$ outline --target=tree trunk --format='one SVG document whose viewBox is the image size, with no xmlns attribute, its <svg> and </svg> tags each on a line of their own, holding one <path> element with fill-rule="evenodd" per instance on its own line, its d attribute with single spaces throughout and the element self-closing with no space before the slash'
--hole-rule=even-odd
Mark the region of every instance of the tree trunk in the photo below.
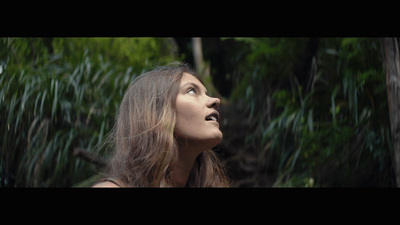
<svg viewBox="0 0 400 225">
<path fill-rule="evenodd" d="M 210 73 L 210 66 L 204 61 L 202 47 L 202 39 L 200 38 L 192 38 L 193 52 L 193 56 L 196 69 L 200 74 L 203 78 L 204 79 L 209 79 Z"/>
<path fill-rule="evenodd" d="M 205 86 L 208 90 L 210 94 L 220 99 L 222 104 L 229 104 L 227 100 L 223 97 L 215 87 L 213 83 L 212 78 L 210 74 L 210 65 L 204 61 L 203 55 L 202 44 L 202 39 L 200 38 L 192 38 L 193 54 L 195 66 L 198 73 L 202 79 L 203 82 Z"/>
<path fill-rule="evenodd" d="M 194 61 L 196 69 L 198 70 L 202 68 L 203 66 L 203 57 L 202 46 L 202 42 L 201 38 L 192 38 L 193 52 Z"/>
<path fill-rule="evenodd" d="M 390 122 L 390 126 L 393 146 L 394 156 L 394 162 L 396 185 L 398 187 L 400 187 L 400 112 L 400 70 L 399 51 L 397 42 L 397 38 L 382 38 L 381 40 L 384 50 L 384 65 L 386 73 L 386 78 L 387 94 L 389 110 Z"/>
</svg>

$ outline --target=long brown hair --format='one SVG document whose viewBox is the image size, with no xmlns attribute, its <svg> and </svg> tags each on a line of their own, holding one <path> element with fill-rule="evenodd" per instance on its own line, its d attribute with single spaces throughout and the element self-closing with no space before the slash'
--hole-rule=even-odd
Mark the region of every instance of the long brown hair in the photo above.
<svg viewBox="0 0 400 225">
<path fill-rule="evenodd" d="M 108 177 L 120 180 L 127 186 L 138 187 L 159 187 L 170 182 L 171 167 L 177 159 L 178 151 L 178 145 L 174 133 L 176 118 L 175 100 L 179 90 L 180 82 L 184 72 L 190 73 L 198 78 L 188 64 L 177 64 L 158 67 L 137 77 L 126 91 L 117 114 L 116 123 L 111 134 L 114 144 L 114 152 L 108 164 Z M 229 180 L 224 171 L 222 164 L 213 150 L 209 149 L 199 154 L 195 161 L 194 165 L 187 182 L 186 187 L 224 187 L 229 186 Z"/>
</svg>

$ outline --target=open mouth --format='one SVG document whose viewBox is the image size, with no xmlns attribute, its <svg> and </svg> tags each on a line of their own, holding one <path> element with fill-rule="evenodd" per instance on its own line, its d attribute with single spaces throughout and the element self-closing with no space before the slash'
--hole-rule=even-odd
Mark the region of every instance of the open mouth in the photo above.
<svg viewBox="0 0 400 225">
<path fill-rule="evenodd" d="M 216 111 L 214 111 L 205 118 L 206 121 L 213 121 L 218 122 L 219 120 L 219 113 Z"/>
</svg>

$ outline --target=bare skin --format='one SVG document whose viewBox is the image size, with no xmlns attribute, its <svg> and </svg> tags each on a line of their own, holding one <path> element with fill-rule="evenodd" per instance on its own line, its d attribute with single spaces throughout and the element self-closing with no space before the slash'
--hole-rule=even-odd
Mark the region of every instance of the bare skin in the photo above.
<svg viewBox="0 0 400 225">
<path fill-rule="evenodd" d="M 101 182 L 94 185 L 93 187 L 104 188 L 116 188 L 121 187 L 112 182 L 108 181 L 103 181 L 105 182 Z M 120 183 L 119 181 L 118 183 Z"/>
<path fill-rule="evenodd" d="M 176 187 L 184 187 L 192 169 L 196 158 L 200 153 L 217 145 L 221 140 L 223 135 L 219 128 L 219 113 L 216 111 L 220 104 L 219 98 L 208 97 L 206 89 L 198 79 L 189 73 L 184 73 L 181 80 L 179 92 L 176 98 L 176 109 L 177 120 L 174 132 L 178 138 L 179 149 L 177 162 L 173 165 L 171 177 L 171 186 Z M 117 185 L 108 181 L 95 184 L 93 187 L 118 187 Z M 118 181 L 114 180 L 119 184 L 124 185 Z"/>
</svg>

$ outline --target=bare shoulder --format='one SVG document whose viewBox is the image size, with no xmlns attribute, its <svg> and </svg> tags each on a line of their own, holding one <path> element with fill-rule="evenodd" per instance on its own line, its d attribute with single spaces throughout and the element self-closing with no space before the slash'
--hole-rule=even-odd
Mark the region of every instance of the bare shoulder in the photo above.
<svg viewBox="0 0 400 225">
<path fill-rule="evenodd" d="M 105 180 L 97 183 L 92 186 L 92 187 L 96 188 L 100 187 L 101 188 L 116 188 L 121 187 L 121 181 L 112 179 L 108 179 L 110 180 Z"/>
<path fill-rule="evenodd" d="M 112 182 L 108 181 L 105 181 L 98 183 L 92 186 L 94 188 L 118 188 L 121 187 L 116 184 Z"/>
</svg>

